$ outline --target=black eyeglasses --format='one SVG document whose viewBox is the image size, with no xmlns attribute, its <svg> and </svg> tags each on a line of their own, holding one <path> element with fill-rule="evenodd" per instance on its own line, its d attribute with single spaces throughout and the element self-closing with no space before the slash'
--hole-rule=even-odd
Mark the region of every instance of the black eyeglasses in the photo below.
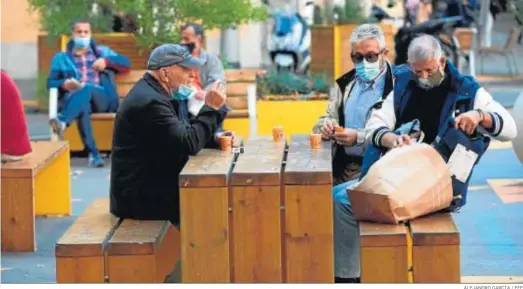
<svg viewBox="0 0 523 289">
<path fill-rule="evenodd" d="M 368 53 L 364 55 L 363 55 L 359 53 L 351 53 L 351 59 L 353 63 L 359 63 L 363 61 L 364 58 L 367 62 L 373 63 L 375 62 L 379 59 L 379 55 L 383 53 L 384 50 L 379 51 L 381 52 L 375 53 Z"/>
</svg>

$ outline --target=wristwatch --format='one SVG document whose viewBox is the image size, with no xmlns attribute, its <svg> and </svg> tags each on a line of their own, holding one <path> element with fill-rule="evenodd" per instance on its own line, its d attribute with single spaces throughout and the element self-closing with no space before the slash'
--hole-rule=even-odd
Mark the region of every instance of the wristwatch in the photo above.
<svg viewBox="0 0 523 289">
<path fill-rule="evenodd" d="M 360 146 L 364 144 L 365 140 L 365 133 L 364 129 L 358 129 L 357 132 L 357 139 L 356 144 Z"/>
</svg>

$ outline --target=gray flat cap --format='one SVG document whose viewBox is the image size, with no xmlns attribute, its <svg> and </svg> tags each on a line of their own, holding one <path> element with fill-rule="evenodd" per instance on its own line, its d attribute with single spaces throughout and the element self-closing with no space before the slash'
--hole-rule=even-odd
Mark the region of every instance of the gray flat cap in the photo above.
<svg viewBox="0 0 523 289">
<path fill-rule="evenodd" d="M 149 57 L 148 64 L 148 70 L 156 70 L 165 67 L 171 66 L 176 64 L 188 68 L 199 68 L 203 65 L 204 61 L 198 58 L 192 56 L 184 46 L 177 44 L 163 44 L 152 51 Z"/>
</svg>

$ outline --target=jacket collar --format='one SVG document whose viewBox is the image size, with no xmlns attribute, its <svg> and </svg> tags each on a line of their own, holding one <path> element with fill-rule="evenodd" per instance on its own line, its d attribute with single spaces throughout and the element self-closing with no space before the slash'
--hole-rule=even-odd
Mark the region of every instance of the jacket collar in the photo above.
<svg viewBox="0 0 523 289">
<path fill-rule="evenodd" d="M 155 90 L 159 93 L 163 95 L 169 99 L 171 99 L 172 95 L 171 97 L 170 92 L 166 91 L 164 88 L 157 79 L 148 72 L 146 72 L 143 77 L 144 80 Z"/>
<path fill-rule="evenodd" d="M 197 57 L 202 60 L 203 60 L 204 65 L 207 62 L 208 58 L 208 52 L 202 48 L 200 48 L 200 55 Z"/>
</svg>

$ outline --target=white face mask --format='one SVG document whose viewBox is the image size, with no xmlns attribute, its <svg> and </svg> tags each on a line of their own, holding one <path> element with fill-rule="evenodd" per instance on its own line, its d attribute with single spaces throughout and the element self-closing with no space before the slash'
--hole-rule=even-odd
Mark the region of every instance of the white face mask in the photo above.
<svg viewBox="0 0 523 289">
<path fill-rule="evenodd" d="M 194 98 L 194 92 L 188 100 L 188 109 L 192 116 L 197 116 L 199 112 L 205 103 L 205 99 L 201 100 Z"/>
</svg>

